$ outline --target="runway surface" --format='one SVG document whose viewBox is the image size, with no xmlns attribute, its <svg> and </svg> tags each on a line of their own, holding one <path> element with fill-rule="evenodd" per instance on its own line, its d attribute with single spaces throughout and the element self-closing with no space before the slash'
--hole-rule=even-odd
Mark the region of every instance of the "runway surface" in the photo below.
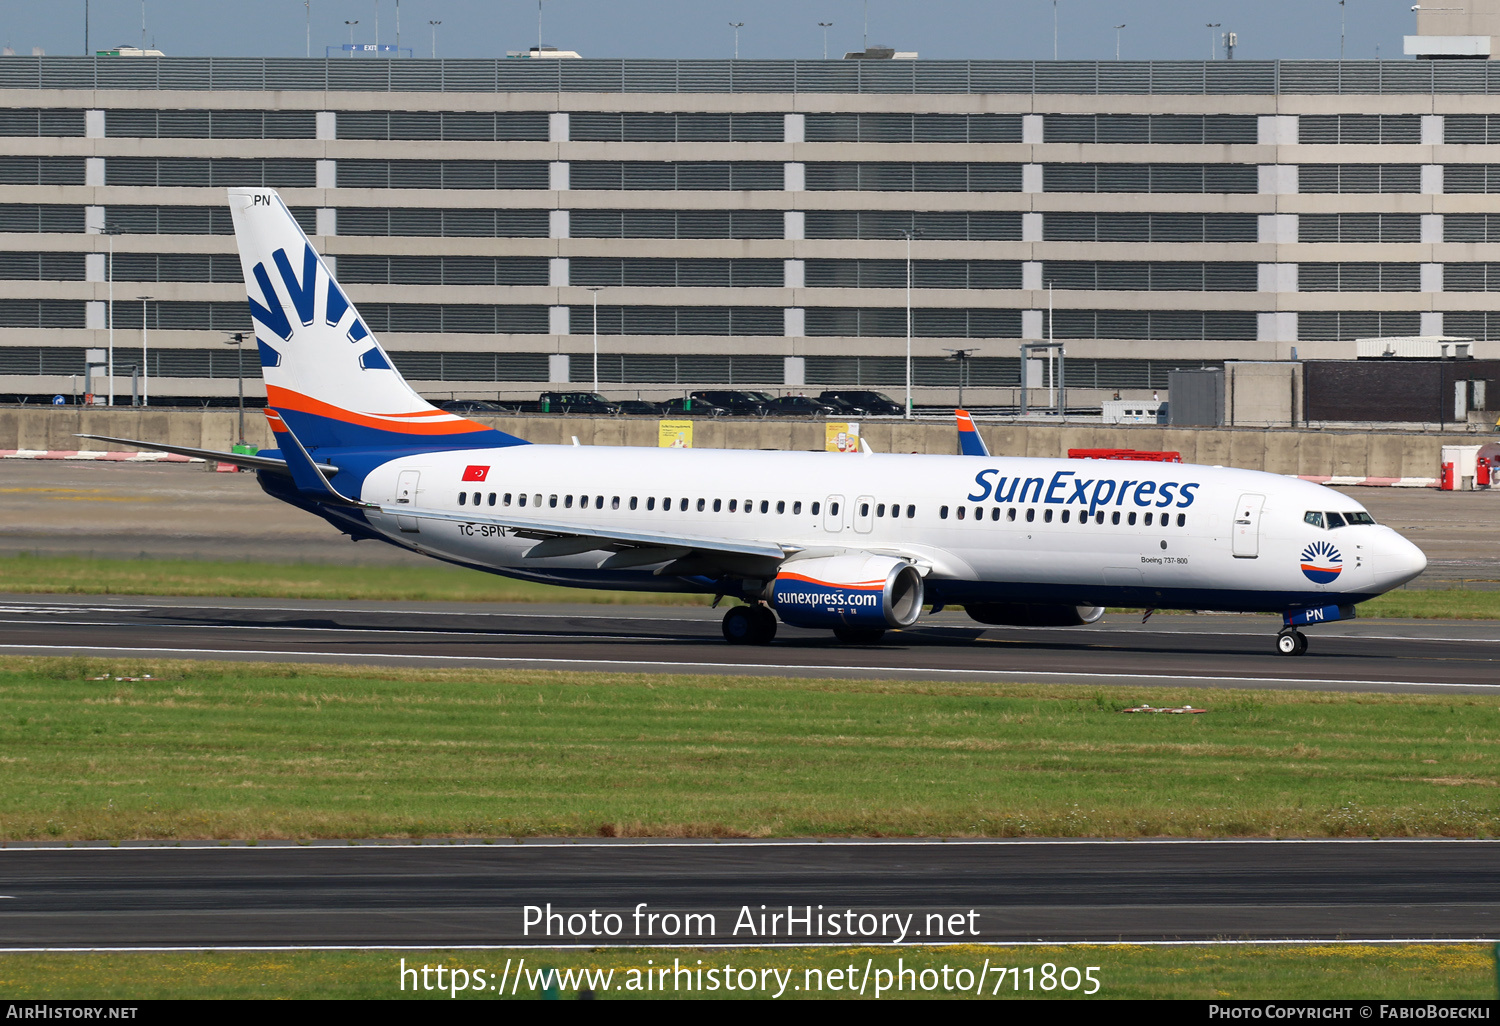
<svg viewBox="0 0 1500 1026">
<path fill-rule="evenodd" d="M 676 672 L 859 678 L 942 679 L 1394 691 L 1500 691 L 1500 624 L 1487 621 L 1356 621 L 1309 628 L 1310 650 L 1304 657 L 1278 657 L 1271 646 L 1279 620 L 1261 616 L 1156 616 L 1143 625 L 1135 615 L 1110 615 L 1091 627 L 1056 629 L 983 628 L 958 613 L 944 613 L 915 629 L 889 633 L 882 644 L 844 646 L 825 633 L 781 626 L 775 643 L 760 647 L 730 646 L 721 639 L 718 612 L 699 607 L 472 605 L 461 604 L 97 597 L 0 596 L 0 652 L 36 655 L 84 654 L 603 671 Z"/>
<path fill-rule="evenodd" d="M 1018 842 L 529 843 L 525 845 L 20 849 L 0 850 L 0 948 L 231 946 L 471 946 L 527 944 L 741 944 L 839 942 L 846 938 L 778 923 L 775 937 L 762 932 L 760 912 L 811 911 L 851 925 L 860 943 L 899 941 L 902 915 L 907 943 L 1120 940 L 1493 938 L 1500 930 L 1500 850 L 1496 842 Z M 647 913 L 711 913 L 714 926 L 686 938 L 666 920 L 633 920 L 639 902 Z M 598 926 L 564 919 L 526 929 L 525 905 L 547 906 L 563 916 L 599 910 Z M 604 935 L 608 912 L 622 917 L 615 936 Z M 733 929 L 748 905 L 755 929 Z"/>
</svg>

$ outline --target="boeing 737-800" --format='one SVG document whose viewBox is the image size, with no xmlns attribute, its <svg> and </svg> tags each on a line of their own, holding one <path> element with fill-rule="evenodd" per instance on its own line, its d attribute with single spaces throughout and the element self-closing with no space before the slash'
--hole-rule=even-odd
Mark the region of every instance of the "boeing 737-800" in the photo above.
<svg viewBox="0 0 1500 1026">
<path fill-rule="evenodd" d="M 278 446 L 249 457 L 133 440 L 141 447 L 210 457 L 253 469 L 267 494 L 322 517 L 354 539 L 375 539 L 480 571 L 575 587 L 699 593 L 741 600 L 724 615 L 723 634 L 732 643 L 768 643 L 779 620 L 798 627 L 829 629 L 843 641 L 877 641 L 886 630 L 914 626 L 926 607 L 959 606 L 983 624 L 1057 626 L 1092 623 L 1107 606 L 1270 612 L 1283 616 L 1276 651 L 1293 656 L 1306 650 L 1300 626 L 1351 617 L 1356 604 L 1413 580 L 1427 565 L 1422 552 L 1346 496 L 1315 484 L 1259 472 L 1197 465 L 992 457 L 968 424 L 961 456 L 537 445 L 432 406 L 408 386 L 275 191 L 259 188 L 230 189 L 229 200 L 267 394 L 266 416 Z"/>
</svg>

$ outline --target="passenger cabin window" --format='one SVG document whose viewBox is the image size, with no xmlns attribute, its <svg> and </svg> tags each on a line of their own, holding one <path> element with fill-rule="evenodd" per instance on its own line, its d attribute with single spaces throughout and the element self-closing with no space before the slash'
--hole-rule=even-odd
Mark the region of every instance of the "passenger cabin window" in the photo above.
<svg viewBox="0 0 1500 1026">
<path fill-rule="evenodd" d="M 1060 519 L 1062 523 L 1069 523 L 1070 512 L 1068 510 L 1064 509 L 1061 513 Z"/>
<path fill-rule="evenodd" d="M 542 498 L 543 498 L 541 493 L 535 493 L 533 499 L 533 505 L 539 507 L 542 505 Z"/>
<path fill-rule="evenodd" d="M 1186 520 L 1186 515 L 1179 513 L 1177 516 L 1177 527 L 1184 527 Z"/>
<path fill-rule="evenodd" d="M 914 518 L 916 514 L 916 506 L 910 503 L 906 508 L 906 515 L 908 519 Z"/>
<path fill-rule="evenodd" d="M 687 511 L 689 503 L 689 499 L 685 498 L 680 499 L 679 506 L 679 511 Z"/>
<path fill-rule="evenodd" d="M 621 503 L 621 497 L 617 496 L 613 496 L 611 503 L 611 508 L 614 510 L 619 510 Z"/>
<path fill-rule="evenodd" d="M 458 495 L 458 505 L 462 506 L 466 504 L 467 493 L 461 492 Z"/>
<path fill-rule="evenodd" d="M 760 513 L 764 514 L 768 513 L 769 509 L 769 500 L 762 500 L 760 503 Z"/>
<path fill-rule="evenodd" d="M 1133 527 L 1137 521 L 1137 513 L 1133 511 L 1128 514 L 1127 523 Z"/>
<path fill-rule="evenodd" d="M 732 513 L 737 512 L 738 506 L 738 500 L 734 499 L 730 499 L 728 505 L 728 511 Z"/>
<path fill-rule="evenodd" d="M 650 511 L 654 510 L 656 501 L 655 497 L 647 497 L 646 509 Z"/>
<path fill-rule="evenodd" d="M 802 503 L 799 501 L 794 501 L 792 509 L 793 515 L 799 515 L 802 510 Z"/>
<path fill-rule="evenodd" d="M 1121 521 L 1121 514 L 1117 511 L 1112 513 L 1111 518 L 1111 524 L 1118 525 Z"/>
<path fill-rule="evenodd" d="M 721 511 L 722 507 L 722 500 L 717 498 L 713 500 L 713 511 L 717 513 Z"/>
<path fill-rule="evenodd" d="M 1026 512 L 1026 521 L 1029 523 L 1035 520 L 1035 508 L 1028 508 Z"/>
<path fill-rule="evenodd" d="M 1044 511 L 1044 517 L 1043 515 L 1044 522 L 1049 523 L 1053 520 L 1053 511 L 1049 509 Z"/>
<path fill-rule="evenodd" d="M 706 500 L 702 498 L 698 498 L 696 505 L 696 509 L 699 513 L 705 511 L 706 507 Z"/>
<path fill-rule="evenodd" d="M 940 507 L 939 515 L 940 519 L 947 520 L 949 513 L 949 509 L 946 505 Z"/>
<path fill-rule="evenodd" d="M 513 493 L 505 493 L 503 497 L 503 506 L 509 507 L 512 503 L 512 497 Z"/>
<path fill-rule="evenodd" d="M 785 514 L 786 504 L 784 500 L 777 500 L 776 509 L 777 514 Z"/>
<path fill-rule="evenodd" d="M 811 514 L 815 516 L 820 515 L 820 502 L 812 502 L 810 510 Z"/>
<path fill-rule="evenodd" d="M 1016 518 L 1016 510 L 1013 506 L 1007 510 L 1007 521 L 1014 521 Z"/>
<path fill-rule="evenodd" d="M 1330 529 L 1340 528 L 1346 525 L 1343 517 L 1340 513 L 1330 511 L 1326 513 L 1327 525 Z"/>
<path fill-rule="evenodd" d="M 886 504 L 882 503 L 878 503 L 876 509 L 876 517 L 884 517 L 886 512 Z"/>
<path fill-rule="evenodd" d="M 637 497 L 633 496 L 629 498 L 629 510 L 636 510 L 638 507 L 638 501 Z"/>
<path fill-rule="evenodd" d="M 840 503 L 836 502 L 830 504 L 830 515 L 836 516 L 839 515 L 840 509 Z M 946 519 L 946 507 L 944 507 L 944 513 L 943 515 Z"/>
<path fill-rule="evenodd" d="M 572 508 L 573 504 L 573 495 L 568 495 L 564 497 L 564 503 L 563 501 L 564 508 Z"/>
<path fill-rule="evenodd" d="M 962 520 L 966 517 L 967 508 L 961 506 L 956 509 L 957 519 Z"/>
</svg>

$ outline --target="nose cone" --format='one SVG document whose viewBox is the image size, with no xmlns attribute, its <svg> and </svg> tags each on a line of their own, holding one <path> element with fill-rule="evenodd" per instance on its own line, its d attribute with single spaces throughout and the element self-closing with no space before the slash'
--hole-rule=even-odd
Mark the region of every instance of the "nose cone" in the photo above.
<svg viewBox="0 0 1500 1026">
<path fill-rule="evenodd" d="M 1386 536 L 1378 547 L 1374 567 L 1378 587 L 1383 591 L 1399 587 L 1419 576 L 1427 568 L 1427 558 L 1419 547 L 1388 528 Z"/>
</svg>

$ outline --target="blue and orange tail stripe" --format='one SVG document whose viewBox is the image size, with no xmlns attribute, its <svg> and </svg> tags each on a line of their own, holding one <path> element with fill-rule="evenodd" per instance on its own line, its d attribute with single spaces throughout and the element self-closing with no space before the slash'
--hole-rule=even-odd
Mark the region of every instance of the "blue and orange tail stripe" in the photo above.
<svg viewBox="0 0 1500 1026">
<path fill-rule="evenodd" d="M 456 414 L 436 409 L 387 414 L 347 410 L 287 388 L 267 385 L 267 418 L 273 432 L 293 431 L 307 448 L 386 448 L 410 450 L 501 447 L 527 443 L 522 440 Z"/>
<path fill-rule="evenodd" d="M 990 454 L 969 413 L 958 408 L 955 412 L 959 436 L 960 452 L 964 455 L 988 457 Z"/>
</svg>

